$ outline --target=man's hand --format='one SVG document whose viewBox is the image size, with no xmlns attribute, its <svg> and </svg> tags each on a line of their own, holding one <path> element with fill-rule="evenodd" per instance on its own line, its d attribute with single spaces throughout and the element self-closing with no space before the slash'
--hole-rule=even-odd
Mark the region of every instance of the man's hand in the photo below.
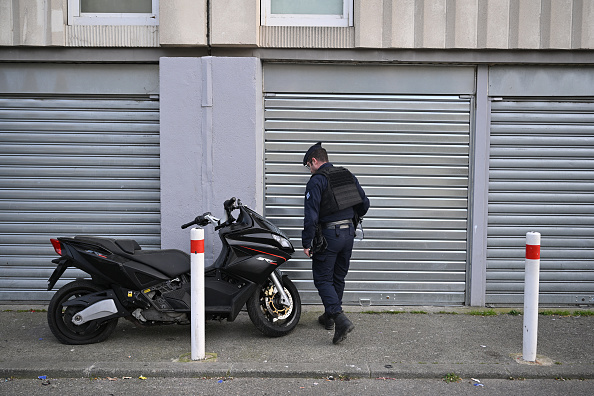
<svg viewBox="0 0 594 396">
<path fill-rule="evenodd" d="M 304 252 L 307 257 L 311 257 L 310 254 L 310 248 L 305 248 L 307 249 L 303 249 Z"/>
</svg>

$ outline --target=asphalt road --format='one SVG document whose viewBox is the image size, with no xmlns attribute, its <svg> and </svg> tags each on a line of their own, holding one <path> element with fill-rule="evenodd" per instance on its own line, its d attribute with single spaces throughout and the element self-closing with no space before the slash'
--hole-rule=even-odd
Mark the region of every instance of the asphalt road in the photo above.
<svg viewBox="0 0 594 396">
<path fill-rule="evenodd" d="M 156 378 L 139 379 L 105 378 L 56 379 L 49 378 L 45 380 L 23 379 L 1 379 L 0 388 L 0 395 L 22 396 L 41 395 L 71 396 L 88 395 L 98 396 L 141 395 L 245 395 L 391 395 L 521 395 L 526 396 L 535 395 L 592 395 L 594 390 L 594 380 L 564 379 L 523 380 L 519 379 L 510 380 L 492 379 L 479 380 L 482 386 L 477 386 L 478 382 L 465 378 L 457 382 L 447 382 L 437 379 L 356 379 L 350 380 L 340 379 L 330 380 L 323 378 Z"/>
</svg>

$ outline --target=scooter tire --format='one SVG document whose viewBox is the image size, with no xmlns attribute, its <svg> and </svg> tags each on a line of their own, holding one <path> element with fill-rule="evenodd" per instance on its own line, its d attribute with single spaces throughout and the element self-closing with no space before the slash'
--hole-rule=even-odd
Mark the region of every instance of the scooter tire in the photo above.
<svg viewBox="0 0 594 396">
<path fill-rule="evenodd" d="M 90 321 L 81 325 L 76 325 L 70 320 L 77 309 L 73 307 L 65 308 L 61 305 L 71 299 L 90 294 L 104 290 L 104 288 L 90 281 L 84 280 L 80 280 L 71 282 L 65 285 L 56 292 L 49 303 L 47 316 L 49 328 L 53 334 L 61 343 L 69 345 L 79 345 L 96 343 L 104 341 L 112 334 L 116 327 L 118 321 L 117 317 L 100 323 L 95 320 Z"/>
<path fill-rule="evenodd" d="M 284 277 L 282 283 L 285 292 L 292 302 L 289 308 L 282 306 L 281 315 L 271 309 L 271 304 L 277 307 L 281 307 L 280 302 L 280 297 L 278 292 L 271 296 L 266 295 L 267 291 L 273 286 L 270 280 L 256 290 L 246 303 L 248 314 L 254 326 L 265 335 L 271 337 L 278 337 L 287 335 L 295 328 L 299 321 L 301 313 L 301 300 L 297 289 L 289 278 Z"/>
</svg>

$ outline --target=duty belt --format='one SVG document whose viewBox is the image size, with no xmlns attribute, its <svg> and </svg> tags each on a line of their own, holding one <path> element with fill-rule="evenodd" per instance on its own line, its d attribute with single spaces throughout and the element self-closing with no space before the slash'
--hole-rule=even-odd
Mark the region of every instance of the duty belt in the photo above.
<svg viewBox="0 0 594 396">
<path fill-rule="evenodd" d="M 338 226 L 338 228 L 347 228 L 351 226 L 349 225 L 353 223 L 351 219 L 344 219 L 346 220 L 342 220 L 326 223 L 323 226 L 328 229 L 334 228 Z"/>
</svg>

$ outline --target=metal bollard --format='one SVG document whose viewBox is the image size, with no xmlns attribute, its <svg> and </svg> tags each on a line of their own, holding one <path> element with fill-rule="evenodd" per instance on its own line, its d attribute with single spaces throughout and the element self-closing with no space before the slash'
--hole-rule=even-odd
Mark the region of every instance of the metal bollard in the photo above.
<svg viewBox="0 0 594 396">
<path fill-rule="evenodd" d="M 206 358 L 205 349 L 205 297 L 204 290 L 205 286 L 204 281 L 204 230 L 201 228 L 193 228 L 191 231 L 191 360 L 202 360 Z"/>
<path fill-rule="evenodd" d="M 541 235 L 537 232 L 528 232 L 526 235 L 526 249 L 525 272 L 524 299 L 523 341 L 523 360 L 532 362 L 536 361 L 538 322 L 539 279 L 540 261 L 540 241 Z"/>
</svg>

